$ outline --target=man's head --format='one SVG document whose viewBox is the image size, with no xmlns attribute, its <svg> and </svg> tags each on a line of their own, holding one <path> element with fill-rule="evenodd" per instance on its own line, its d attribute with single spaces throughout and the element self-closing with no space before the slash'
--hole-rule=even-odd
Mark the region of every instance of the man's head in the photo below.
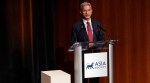
<svg viewBox="0 0 150 83">
<path fill-rule="evenodd" d="M 89 20 L 91 18 L 92 12 L 92 7 L 90 3 L 88 2 L 83 2 L 82 4 L 81 2 L 80 8 L 80 12 L 85 20 Z"/>
</svg>

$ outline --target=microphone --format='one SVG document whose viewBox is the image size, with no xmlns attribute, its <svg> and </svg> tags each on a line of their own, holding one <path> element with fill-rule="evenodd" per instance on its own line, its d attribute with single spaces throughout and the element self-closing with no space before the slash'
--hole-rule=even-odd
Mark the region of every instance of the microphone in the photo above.
<svg viewBox="0 0 150 83">
<path fill-rule="evenodd" d="M 108 31 L 101 26 L 99 25 L 97 25 L 100 29 L 107 34 L 106 37 L 107 38 L 106 41 L 108 41 L 110 43 L 118 42 L 120 40 L 115 40 L 111 39 L 111 34 L 108 32 L 110 31 Z M 107 32 L 108 33 L 106 33 L 106 32 Z"/>
<path fill-rule="evenodd" d="M 105 32 L 107 32 L 102 26 L 98 25 L 96 26 L 100 28 L 100 30 L 101 30 Z"/>
<path fill-rule="evenodd" d="M 111 36 L 109 32 L 100 25 L 97 25 L 100 29 L 101 30 L 107 34 L 106 37 L 107 39 L 105 40 L 109 40 L 107 41 L 111 40 Z"/>
</svg>

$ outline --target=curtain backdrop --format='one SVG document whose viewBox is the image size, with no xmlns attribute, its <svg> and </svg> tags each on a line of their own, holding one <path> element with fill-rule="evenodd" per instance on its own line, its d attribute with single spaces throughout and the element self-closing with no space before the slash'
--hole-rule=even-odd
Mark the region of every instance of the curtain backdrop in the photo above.
<svg viewBox="0 0 150 83">
<path fill-rule="evenodd" d="M 115 83 L 150 83 L 150 59 L 150 36 L 149 38 L 150 32 L 150 0 L 88 0 L 0 0 L 0 6 L 1 10 L 0 17 L 1 22 L 0 25 L 0 36 L 1 40 L 0 47 L 0 83 L 40 83 L 40 71 L 44 70 L 61 69 L 66 72 L 71 74 L 71 78 L 72 83 L 74 82 L 73 75 L 73 53 L 68 51 L 70 41 L 71 27 L 73 23 L 77 22 L 80 18 L 79 6 L 81 2 L 86 1 L 90 1 L 93 6 L 93 18 L 101 22 L 106 30 L 106 38 L 117 39 L 120 41 L 114 46 L 114 79 Z M 105 78 L 100 78 L 100 83 L 108 83 L 108 77 L 103 77 Z"/>
<path fill-rule="evenodd" d="M 57 44 L 56 46 L 58 53 L 57 57 L 58 56 L 64 57 L 62 61 L 59 62 L 62 62 L 67 66 L 63 68 L 67 71 L 72 71 L 73 59 L 73 53 L 70 53 L 66 50 L 69 48 L 70 36 L 71 28 L 72 24 L 79 20 L 80 20 L 79 6 L 80 2 L 84 1 L 88 1 L 92 3 L 93 7 L 93 18 L 101 22 L 106 30 L 107 38 L 116 39 L 120 40 L 119 41 L 115 46 L 114 44 L 114 72 L 115 76 L 114 79 L 115 83 L 150 83 L 150 71 L 149 73 L 150 67 L 150 15 L 150 0 L 64 0 L 56 0 L 56 18 L 55 23 L 57 23 L 56 28 L 57 29 L 56 36 L 56 40 Z M 108 83 L 108 78 L 100 78 L 100 83 Z M 69 64 L 65 64 L 66 63 L 71 63 Z"/>
<path fill-rule="evenodd" d="M 41 71 L 55 69 L 56 60 L 55 57 L 55 44 L 54 39 L 55 41 L 54 30 L 54 1 L 52 0 L 1 0 L 2 3 L 1 6 L 2 9 L 0 17 L 1 17 L 1 28 L 0 26 L 1 39 L 2 43 L 0 45 L 1 50 L 0 57 L 0 83 L 40 83 L 40 75 Z"/>
</svg>

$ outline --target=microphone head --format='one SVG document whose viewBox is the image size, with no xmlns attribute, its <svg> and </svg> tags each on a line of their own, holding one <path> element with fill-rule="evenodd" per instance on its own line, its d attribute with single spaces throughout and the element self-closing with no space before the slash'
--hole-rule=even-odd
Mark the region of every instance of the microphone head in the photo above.
<svg viewBox="0 0 150 83">
<path fill-rule="evenodd" d="M 100 29 L 101 30 L 105 32 L 107 32 L 102 26 L 98 25 L 97 25 Z"/>
</svg>

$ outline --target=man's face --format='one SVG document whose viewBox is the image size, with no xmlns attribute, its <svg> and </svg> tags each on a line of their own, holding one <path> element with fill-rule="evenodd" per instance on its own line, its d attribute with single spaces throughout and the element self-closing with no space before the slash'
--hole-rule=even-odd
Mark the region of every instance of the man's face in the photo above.
<svg viewBox="0 0 150 83">
<path fill-rule="evenodd" d="M 81 9 L 81 13 L 83 17 L 85 20 L 89 20 L 90 19 L 92 14 L 92 10 L 91 6 L 87 5 L 85 6 Z"/>
</svg>

